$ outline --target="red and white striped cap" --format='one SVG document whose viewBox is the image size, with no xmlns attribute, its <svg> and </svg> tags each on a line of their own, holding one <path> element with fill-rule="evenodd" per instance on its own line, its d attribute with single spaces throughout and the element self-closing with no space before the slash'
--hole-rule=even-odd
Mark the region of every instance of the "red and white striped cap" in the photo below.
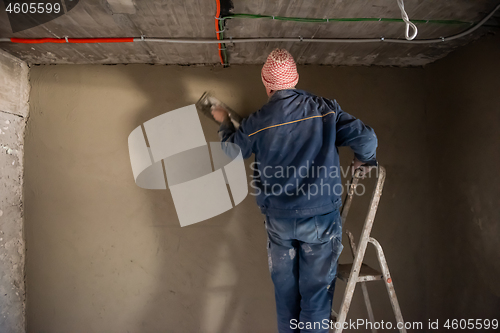
<svg viewBox="0 0 500 333">
<path fill-rule="evenodd" d="M 269 89 L 273 91 L 291 88 L 297 84 L 299 77 L 294 59 L 288 51 L 284 49 L 275 49 L 269 55 L 266 62 L 263 67 L 261 73 L 263 84 Z"/>
</svg>

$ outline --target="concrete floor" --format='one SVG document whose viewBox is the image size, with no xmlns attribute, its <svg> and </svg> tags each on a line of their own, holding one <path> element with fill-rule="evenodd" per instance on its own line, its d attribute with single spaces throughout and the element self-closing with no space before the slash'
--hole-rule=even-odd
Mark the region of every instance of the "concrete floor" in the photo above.
<svg viewBox="0 0 500 333">
<path fill-rule="evenodd" d="M 267 268 L 266 241 L 263 219 L 251 195 L 233 210 L 204 222 L 180 229 L 169 191 L 144 190 L 135 185 L 128 156 L 127 138 L 132 129 L 159 114 L 193 103 L 208 89 L 243 116 L 255 111 L 267 100 L 260 79 L 260 66 L 236 66 L 227 68 L 134 65 L 100 66 L 59 65 L 34 67 L 31 71 L 31 107 L 26 136 L 25 203 L 28 290 L 27 315 L 28 332 L 276 332 L 273 288 Z M 344 110 L 358 117 L 374 128 L 379 138 L 378 160 L 387 168 L 388 176 L 373 233 L 384 247 L 405 320 L 422 322 L 443 316 L 467 316 L 460 307 L 449 301 L 448 295 L 474 283 L 476 295 L 469 295 L 469 302 L 486 316 L 494 313 L 491 306 L 500 305 L 498 292 L 489 282 L 499 263 L 491 261 L 496 252 L 476 252 L 486 266 L 473 282 L 448 283 L 460 270 L 460 257 L 452 255 L 461 234 L 443 244 L 442 239 L 460 216 L 445 214 L 463 201 L 436 201 L 435 184 L 436 168 L 449 166 L 446 161 L 436 159 L 436 155 L 448 148 L 437 141 L 441 129 L 432 120 L 458 111 L 437 103 L 440 96 L 432 91 L 454 82 L 438 81 L 435 73 L 451 74 L 445 59 L 428 68 L 299 67 L 300 76 L 299 88 L 337 100 Z M 394 320 L 383 284 L 369 286 L 378 320 Z M 354 206 L 347 228 L 359 233 L 368 194 Z M 452 68 L 481 62 L 482 53 L 475 52 L 476 45 L 457 56 Z M 354 319 L 367 317 L 358 292 L 348 317 Z M 207 142 L 216 139 L 216 127 L 202 117 Z M 484 208 L 490 233 L 494 229 L 493 206 Z M 498 128 L 498 119 L 490 115 L 492 123 L 484 123 L 482 130 Z M 499 252 L 497 233 L 486 244 Z M 344 166 L 349 163 L 352 154 L 342 149 L 341 154 Z M 433 273 L 448 263 L 453 268 L 443 270 L 437 281 Z M 481 242 L 486 235 L 478 233 L 467 242 Z M 367 263 L 377 265 L 372 251 L 368 250 Z M 487 146 L 498 155 L 498 144 L 496 140 Z M 440 255 L 446 246 L 453 246 L 446 253 L 446 263 Z M 485 65 L 497 74 L 499 70 L 492 62 Z M 349 261 L 348 250 L 341 255 L 341 262 Z M 491 38 L 480 42 L 489 45 L 499 41 Z M 443 205 L 438 216 L 432 203 Z M 345 285 L 338 283 L 337 301 Z M 479 84 L 481 77 L 474 77 L 473 84 Z M 470 217 L 464 217 L 462 223 L 468 225 Z M 489 85 L 498 83 L 493 76 Z M 455 134 L 451 126 L 446 133 Z M 497 175 L 492 181 L 499 184 Z"/>
</svg>

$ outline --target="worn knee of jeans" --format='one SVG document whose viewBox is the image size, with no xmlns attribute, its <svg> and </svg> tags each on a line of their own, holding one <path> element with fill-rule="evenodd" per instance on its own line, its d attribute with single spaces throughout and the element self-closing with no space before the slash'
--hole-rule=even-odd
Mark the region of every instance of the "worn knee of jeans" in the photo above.
<svg viewBox="0 0 500 333">
<path fill-rule="evenodd" d="M 273 269 L 272 268 L 272 261 L 271 248 L 271 243 L 269 238 L 268 236 L 267 242 L 267 246 L 268 264 L 270 273 L 272 273 Z"/>
<path fill-rule="evenodd" d="M 267 236 L 267 242 L 266 246 L 268 258 L 268 264 L 270 273 L 272 273 L 272 260 L 271 251 L 270 247 L 271 245 L 270 239 L 268 233 Z M 264 221 L 265 229 L 266 227 L 266 232 L 268 231 L 267 218 Z"/>
<path fill-rule="evenodd" d="M 332 246 L 332 260 L 329 277 L 328 277 L 330 282 L 331 281 L 327 288 L 330 292 L 334 293 L 335 284 L 337 276 L 337 272 L 338 260 L 343 249 L 343 247 L 342 243 L 340 239 L 336 237 L 334 237 L 331 244 Z"/>
</svg>

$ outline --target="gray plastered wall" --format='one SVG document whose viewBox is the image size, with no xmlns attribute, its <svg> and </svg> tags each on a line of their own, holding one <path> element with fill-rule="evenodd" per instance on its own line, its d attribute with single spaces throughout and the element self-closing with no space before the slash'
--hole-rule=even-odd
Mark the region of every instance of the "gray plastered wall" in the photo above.
<svg viewBox="0 0 500 333">
<path fill-rule="evenodd" d="M 25 332 L 25 285 L 24 274 L 25 252 L 23 229 L 23 161 L 24 131 L 29 109 L 28 105 L 29 95 L 28 67 L 25 62 L 0 50 L 0 332 L 7 332 L 12 333 Z"/>
</svg>

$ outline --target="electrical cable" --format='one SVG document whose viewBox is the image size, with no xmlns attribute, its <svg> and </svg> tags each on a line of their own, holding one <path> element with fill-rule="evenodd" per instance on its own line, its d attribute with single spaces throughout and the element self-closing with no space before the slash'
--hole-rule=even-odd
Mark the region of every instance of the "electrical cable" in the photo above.
<svg viewBox="0 0 500 333">
<path fill-rule="evenodd" d="M 406 24 L 405 36 L 407 40 L 412 40 L 417 36 L 418 30 L 415 24 L 410 21 L 408 16 L 404 8 L 404 1 L 402 0 L 397 0 L 398 5 L 401 11 L 402 18 L 403 20 Z M 409 35 L 410 26 L 412 28 L 414 33 L 410 36 Z"/>
<path fill-rule="evenodd" d="M 230 13 L 234 7 L 232 1 L 233 0 L 216 0 L 218 9 L 217 10 L 216 20 L 218 21 L 218 28 L 216 28 L 217 38 L 221 41 L 225 39 L 224 37 L 224 33 L 226 29 L 226 18 Z M 219 51 L 221 54 L 221 62 L 224 68 L 225 67 L 229 66 L 227 48 L 225 43 L 221 43 L 219 46 Z"/>
<path fill-rule="evenodd" d="M 225 29 L 224 28 L 224 18 L 221 18 L 221 7 L 220 0 L 216 0 L 216 5 L 217 7 L 215 19 L 215 24 L 216 34 L 217 40 L 223 40 L 224 36 L 223 33 Z M 226 45 L 223 43 L 218 42 L 218 50 L 219 56 L 221 63 L 224 67 L 228 67 L 227 58 Z"/>
<path fill-rule="evenodd" d="M 355 39 L 351 38 L 305 38 L 301 37 L 291 38 L 284 38 L 280 37 L 274 38 L 231 38 L 231 43 L 268 42 L 308 42 L 331 43 L 365 43 L 380 42 L 391 43 L 414 44 L 422 44 L 439 43 L 454 40 L 465 36 L 473 32 L 482 26 L 500 8 L 500 3 L 485 17 L 479 22 L 470 28 L 460 33 L 450 36 L 431 39 L 415 39 L 411 40 L 391 38 L 359 38 Z M 129 38 L 131 37 L 121 38 L 43 38 L 38 39 L 16 38 L 0 38 L 0 42 L 24 43 L 28 44 L 39 43 L 102 43 L 125 42 L 152 42 L 175 43 L 215 44 L 222 44 L 220 39 L 187 39 L 165 38 L 152 38 L 141 36 L 143 37 Z M 223 33 L 218 25 L 219 36 Z M 221 59 L 224 63 L 223 57 L 221 52 Z"/>
</svg>

